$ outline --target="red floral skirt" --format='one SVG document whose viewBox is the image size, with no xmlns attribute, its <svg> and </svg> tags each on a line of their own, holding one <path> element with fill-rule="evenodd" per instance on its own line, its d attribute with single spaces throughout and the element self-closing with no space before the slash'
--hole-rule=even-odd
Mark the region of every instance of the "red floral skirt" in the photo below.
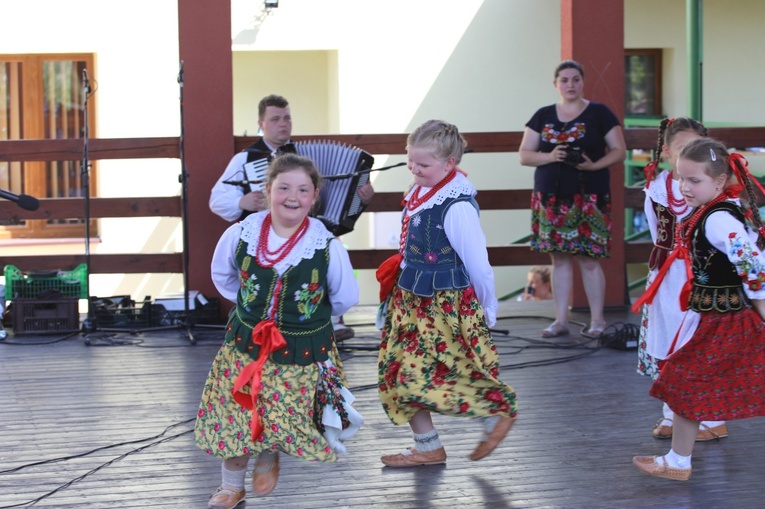
<svg viewBox="0 0 765 509">
<path fill-rule="evenodd" d="M 662 367 L 659 375 L 650 390 L 650 395 L 664 401 L 677 414 L 692 421 L 715 420 L 733 420 L 765 415 L 765 323 L 753 309 L 747 309 L 740 312 L 719 313 L 715 312 L 702 313 L 698 327 L 690 341 L 670 356 Z"/>
</svg>

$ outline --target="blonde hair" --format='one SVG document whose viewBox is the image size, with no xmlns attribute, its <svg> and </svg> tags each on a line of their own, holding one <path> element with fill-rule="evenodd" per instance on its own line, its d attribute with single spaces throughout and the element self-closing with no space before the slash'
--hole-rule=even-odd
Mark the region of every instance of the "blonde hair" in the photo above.
<svg viewBox="0 0 765 509">
<path fill-rule="evenodd" d="M 408 137 L 406 147 L 407 151 L 410 147 L 426 147 L 432 149 L 435 157 L 439 160 L 444 162 L 453 156 L 455 160 L 455 164 L 459 164 L 468 142 L 463 137 L 459 132 L 458 128 L 454 125 L 441 120 L 428 120 L 415 129 Z"/>
</svg>

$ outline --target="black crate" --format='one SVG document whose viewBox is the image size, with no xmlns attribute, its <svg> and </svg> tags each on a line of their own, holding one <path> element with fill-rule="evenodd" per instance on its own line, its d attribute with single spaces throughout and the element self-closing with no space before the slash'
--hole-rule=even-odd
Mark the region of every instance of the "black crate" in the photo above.
<svg viewBox="0 0 765 509">
<path fill-rule="evenodd" d="M 68 298 L 48 300 L 16 298 L 12 301 L 11 308 L 12 324 L 14 335 L 25 334 L 30 335 L 74 332 L 79 330 L 79 300 L 75 298 Z"/>
</svg>

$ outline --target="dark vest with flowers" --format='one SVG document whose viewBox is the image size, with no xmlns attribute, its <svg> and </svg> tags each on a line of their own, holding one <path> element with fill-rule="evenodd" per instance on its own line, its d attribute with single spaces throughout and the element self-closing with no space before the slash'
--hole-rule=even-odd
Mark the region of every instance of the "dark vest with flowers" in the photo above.
<svg viewBox="0 0 765 509">
<path fill-rule="evenodd" d="M 738 220 L 745 224 L 745 218 L 740 208 L 736 204 L 724 201 L 714 205 L 704 213 L 690 237 L 690 248 L 692 260 L 693 284 L 689 308 L 698 312 L 716 311 L 722 313 L 734 311 L 738 311 L 747 306 L 748 298 L 744 292 L 741 278 L 725 253 L 712 246 L 705 235 L 707 218 L 715 211 L 724 210 L 730 213 Z"/>
<path fill-rule="evenodd" d="M 444 220 L 449 207 L 458 202 L 468 202 L 478 210 L 478 205 L 472 196 L 464 195 L 454 198 L 447 198 L 443 203 L 421 211 L 410 217 L 405 248 L 403 254 L 406 264 L 399 275 L 398 286 L 419 296 L 432 297 L 435 291 L 468 288 L 470 284 L 468 273 L 462 261 L 449 242 L 444 229 Z"/>
<path fill-rule="evenodd" d="M 677 217 L 671 212 L 669 208 L 653 201 L 651 201 L 657 220 L 657 232 L 656 239 L 649 258 L 648 266 L 650 270 L 657 270 L 661 268 L 674 246 L 674 238 L 675 226 L 677 222 Z"/>
<path fill-rule="evenodd" d="M 233 341 L 237 349 L 257 359 L 260 347 L 252 341 L 252 330 L 260 321 L 267 320 L 271 302 L 277 296 L 275 322 L 286 342 L 286 346 L 272 354 L 272 359 L 277 363 L 306 365 L 319 361 L 327 360 L 332 341 L 331 308 L 327 286 L 327 277 L 329 262 L 329 239 L 324 249 L 315 251 L 312 258 L 303 260 L 290 268 L 279 278 L 277 271 L 260 267 L 255 258 L 247 253 L 247 243 L 240 239 L 236 255 L 240 285 L 236 308 L 230 317 L 227 328 L 226 341 Z M 281 289 L 276 290 L 281 279 Z"/>
</svg>

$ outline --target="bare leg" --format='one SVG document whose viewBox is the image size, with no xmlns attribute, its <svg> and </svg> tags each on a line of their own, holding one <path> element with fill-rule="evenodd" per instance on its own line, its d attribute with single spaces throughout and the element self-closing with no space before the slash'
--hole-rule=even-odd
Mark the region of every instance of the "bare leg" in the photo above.
<svg viewBox="0 0 765 509">
<path fill-rule="evenodd" d="M 249 460 L 249 456 L 239 456 L 241 457 L 229 458 L 223 460 L 223 465 L 226 470 L 237 471 L 246 469 Z"/>
<path fill-rule="evenodd" d="M 564 326 L 568 326 L 568 312 L 571 293 L 573 286 L 573 256 L 569 254 L 559 253 L 550 253 L 552 264 L 552 273 L 551 277 L 552 283 L 552 290 L 556 311 L 556 321 Z"/>
<path fill-rule="evenodd" d="M 590 308 L 591 318 L 591 322 L 604 322 L 605 277 L 599 260 L 585 256 L 578 256 L 577 260 L 582 273 L 583 284 Z"/>
<path fill-rule="evenodd" d="M 421 409 L 413 416 L 409 423 L 413 433 L 420 435 L 423 434 L 428 433 L 434 429 L 430 412 L 426 410 Z"/>
<path fill-rule="evenodd" d="M 673 422 L 672 449 L 678 454 L 684 456 L 689 456 L 692 454 L 699 427 L 699 422 L 692 421 L 675 414 Z"/>
</svg>

